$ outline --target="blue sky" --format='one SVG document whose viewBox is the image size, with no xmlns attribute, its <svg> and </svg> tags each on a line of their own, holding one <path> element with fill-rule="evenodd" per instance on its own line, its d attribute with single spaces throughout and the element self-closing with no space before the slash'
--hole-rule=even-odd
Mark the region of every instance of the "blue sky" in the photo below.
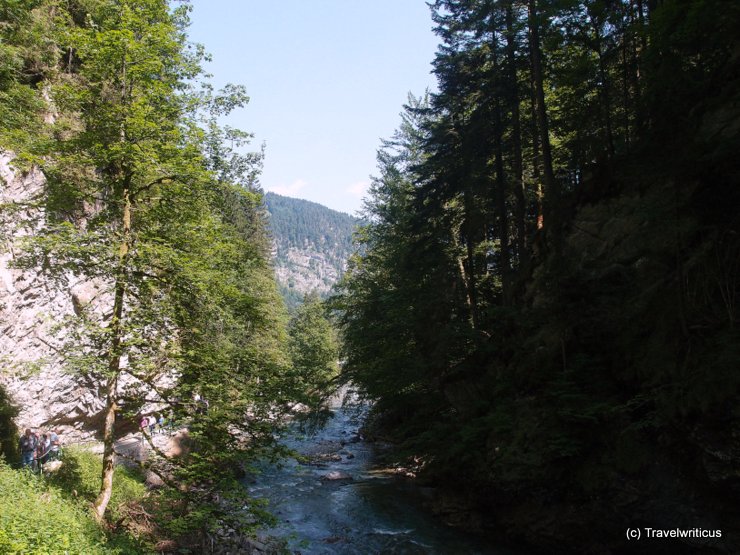
<svg viewBox="0 0 740 555">
<path fill-rule="evenodd" d="M 207 66 L 216 87 L 228 83 L 244 84 L 251 99 L 247 107 L 230 115 L 224 123 L 255 133 L 254 146 L 266 143 L 266 158 L 261 183 L 265 190 L 311 200 L 351 214 L 358 211 L 371 174 L 376 173 L 375 155 L 382 138 L 389 138 L 400 122 L 399 115 L 409 92 L 420 96 L 426 88 L 434 89 L 435 79 L 430 73 L 437 42 L 425 0 L 192 0 L 190 40 L 204 44 L 214 61 Z"/>
</svg>

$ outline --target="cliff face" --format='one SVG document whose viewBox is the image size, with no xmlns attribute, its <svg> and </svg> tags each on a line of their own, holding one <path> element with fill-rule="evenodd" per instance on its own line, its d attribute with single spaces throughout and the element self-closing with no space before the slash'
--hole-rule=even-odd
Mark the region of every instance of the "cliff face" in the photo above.
<svg viewBox="0 0 740 555">
<path fill-rule="evenodd" d="M 324 252 L 309 244 L 302 248 L 288 246 L 281 249 L 281 257 L 277 258 L 277 249 L 276 247 L 275 268 L 276 277 L 281 286 L 294 290 L 301 295 L 313 291 L 325 296 L 330 290 L 333 284 L 337 282 L 343 272 L 346 261 L 342 261 L 338 264 L 334 261 L 328 258 Z"/>
<path fill-rule="evenodd" d="M 37 170 L 22 172 L 13 167 L 11 154 L 3 151 L 0 155 L 0 203 L 3 207 L 4 220 L 1 228 L 0 260 L 0 381 L 21 411 L 17 419 L 19 427 L 60 427 L 65 433 L 80 437 L 89 435 L 103 407 L 100 385 L 89 377 L 66 373 L 63 368 L 63 359 L 58 349 L 63 337 L 54 331 L 54 326 L 65 317 L 74 313 L 75 307 L 91 302 L 100 288 L 97 284 L 81 282 L 72 275 L 67 276 L 66 285 L 62 286 L 44 276 L 43 268 L 14 268 L 19 255 L 18 240 L 30 233 L 44 218 L 43 209 L 34 206 L 34 202 L 43 194 L 44 176 Z"/>
</svg>

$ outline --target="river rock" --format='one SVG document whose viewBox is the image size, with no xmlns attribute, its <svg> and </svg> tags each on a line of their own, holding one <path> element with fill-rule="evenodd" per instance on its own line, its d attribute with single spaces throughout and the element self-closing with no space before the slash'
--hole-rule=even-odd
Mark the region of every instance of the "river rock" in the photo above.
<svg viewBox="0 0 740 555">
<path fill-rule="evenodd" d="M 163 487 L 165 484 L 161 477 L 157 474 L 151 471 L 147 471 L 145 483 L 148 489 L 157 489 Z"/>
<path fill-rule="evenodd" d="M 328 544 L 347 543 L 347 539 L 340 536 L 330 536 L 323 539 L 322 542 Z"/>
<path fill-rule="evenodd" d="M 353 480 L 352 476 L 344 472 L 340 471 L 331 471 L 321 477 L 322 480 L 327 481 L 349 481 Z"/>
</svg>

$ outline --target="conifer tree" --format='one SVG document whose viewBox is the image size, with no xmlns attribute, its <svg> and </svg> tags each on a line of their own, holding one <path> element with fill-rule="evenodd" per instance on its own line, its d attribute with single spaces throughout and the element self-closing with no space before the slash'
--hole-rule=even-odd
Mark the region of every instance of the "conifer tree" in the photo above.
<svg viewBox="0 0 740 555">
<path fill-rule="evenodd" d="M 582 0 L 554 1 L 436 0 L 431 8 L 441 42 L 433 67 L 440 84 L 429 105 L 408 107 L 395 139 L 384 142 L 367 206 L 369 223 L 358 236 L 362 254 L 355 257 L 337 295 L 346 358 L 345 375 L 374 400 L 375 426 L 399 440 L 399 451 L 419 464 L 428 478 L 463 488 L 493 514 L 529 513 L 545 492 L 570 512 L 574 498 L 583 504 L 589 530 L 598 528 L 604 498 L 618 500 L 623 492 L 617 481 L 658 492 L 650 466 L 660 456 L 677 483 L 690 482 L 713 490 L 707 498 L 723 500 L 714 518 L 734 506 L 723 481 L 706 465 L 720 443 L 729 451 L 733 441 L 726 425 L 738 423 L 731 410 L 738 391 L 738 374 L 729 369 L 737 358 L 736 291 L 738 282 L 738 218 L 726 199 L 737 200 L 737 81 L 737 3 L 721 0 L 647 2 Z M 629 523 L 631 509 L 623 505 L 615 513 Z M 524 538 L 539 525 L 522 525 Z M 539 514 L 551 515 L 550 503 Z"/>
</svg>

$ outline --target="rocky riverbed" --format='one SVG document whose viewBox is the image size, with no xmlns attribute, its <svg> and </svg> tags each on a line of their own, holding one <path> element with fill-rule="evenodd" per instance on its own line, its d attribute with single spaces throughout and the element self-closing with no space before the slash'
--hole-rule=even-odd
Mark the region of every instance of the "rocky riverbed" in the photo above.
<svg viewBox="0 0 740 555">
<path fill-rule="evenodd" d="M 282 439 L 286 445 L 300 454 L 299 460 L 287 460 L 281 465 L 263 465 L 260 473 L 247 478 L 244 483 L 251 496 L 266 498 L 269 503 L 268 509 L 279 518 L 277 525 L 261 532 L 260 539 L 265 542 L 272 537 L 284 538 L 290 553 L 351 554 L 392 553 L 417 554 L 475 554 L 512 555 L 512 551 L 497 546 L 494 539 L 475 536 L 447 526 L 428 509 L 433 491 L 416 486 L 413 481 L 398 475 L 395 469 L 379 467 L 377 463 L 378 451 L 382 446 L 364 441 L 359 433 L 362 414 L 355 410 L 339 407 L 325 426 L 314 434 L 295 433 Z"/>
</svg>

